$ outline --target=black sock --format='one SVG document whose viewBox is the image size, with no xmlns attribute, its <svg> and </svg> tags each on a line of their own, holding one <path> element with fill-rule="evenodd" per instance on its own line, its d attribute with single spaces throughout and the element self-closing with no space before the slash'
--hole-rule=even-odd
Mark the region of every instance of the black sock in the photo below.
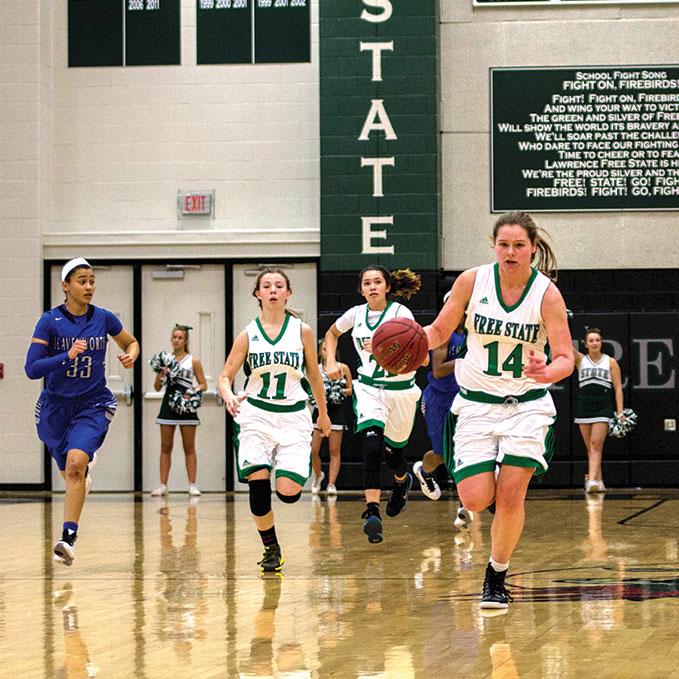
<svg viewBox="0 0 679 679">
<path fill-rule="evenodd" d="M 62 535 L 62 540 L 72 545 L 76 542 L 77 536 L 78 524 L 74 522 L 64 522 L 63 526 Z"/>
<path fill-rule="evenodd" d="M 266 546 L 277 544 L 277 538 L 275 529 L 275 525 L 269 529 L 262 531 L 258 531 L 260 535 L 263 544 Z"/>
<path fill-rule="evenodd" d="M 366 516 L 370 516 L 374 515 L 380 517 L 380 504 L 377 502 L 367 502 Z"/>
</svg>

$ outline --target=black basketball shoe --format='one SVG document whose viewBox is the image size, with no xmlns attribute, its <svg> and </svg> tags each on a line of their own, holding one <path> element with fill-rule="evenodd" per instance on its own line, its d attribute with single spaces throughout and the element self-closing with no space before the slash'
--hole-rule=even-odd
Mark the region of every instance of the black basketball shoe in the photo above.
<svg viewBox="0 0 679 679">
<path fill-rule="evenodd" d="M 485 609 L 506 609 L 512 600 L 512 598 L 505 586 L 505 581 L 506 571 L 500 572 L 495 571 L 491 564 L 488 562 L 484 580 L 482 597 L 480 604 L 480 608 Z"/>
<path fill-rule="evenodd" d="M 387 516 L 394 517 L 404 510 L 408 501 L 408 493 L 412 486 L 413 482 L 413 476 L 407 471 L 405 480 L 401 483 L 395 482 L 386 509 Z"/>
</svg>

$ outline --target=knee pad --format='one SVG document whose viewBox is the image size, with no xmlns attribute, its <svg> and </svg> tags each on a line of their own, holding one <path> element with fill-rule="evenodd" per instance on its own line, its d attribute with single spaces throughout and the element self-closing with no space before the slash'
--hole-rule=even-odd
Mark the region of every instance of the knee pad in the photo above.
<svg viewBox="0 0 679 679">
<path fill-rule="evenodd" d="M 365 489 L 379 489 L 381 485 L 380 478 L 380 469 L 384 447 L 384 438 L 383 429 L 376 427 L 371 427 L 363 431 L 363 476 Z"/>
<path fill-rule="evenodd" d="M 271 510 L 271 484 L 269 479 L 260 479 L 258 480 L 249 481 L 249 500 L 251 513 L 255 516 L 266 516 Z"/>
<path fill-rule="evenodd" d="M 294 495 L 285 495 L 281 494 L 277 489 L 276 491 L 276 495 L 282 502 L 290 504 L 297 502 L 301 496 L 301 490 Z"/>
<path fill-rule="evenodd" d="M 396 476 L 401 477 L 407 472 L 407 464 L 404 455 L 404 450 L 400 448 L 393 449 L 387 445 L 385 448 L 385 461 L 388 466 Z"/>
</svg>

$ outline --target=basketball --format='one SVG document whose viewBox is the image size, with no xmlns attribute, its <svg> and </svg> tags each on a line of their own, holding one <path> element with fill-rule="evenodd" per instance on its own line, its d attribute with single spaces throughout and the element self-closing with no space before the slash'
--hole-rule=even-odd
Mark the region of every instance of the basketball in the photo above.
<svg viewBox="0 0 679 679">
<path fill-rule="evenodd" d="M 372 337 L 372 353 L 379 365 L 392 374 L 401 374 L 416 370 L 424 361 L 428 352 L 428 341 L 423 329 L 418 323 L 413 320 L 402 317 L 398 317 L 387 321 L 379 326 Z"/>
</svg>

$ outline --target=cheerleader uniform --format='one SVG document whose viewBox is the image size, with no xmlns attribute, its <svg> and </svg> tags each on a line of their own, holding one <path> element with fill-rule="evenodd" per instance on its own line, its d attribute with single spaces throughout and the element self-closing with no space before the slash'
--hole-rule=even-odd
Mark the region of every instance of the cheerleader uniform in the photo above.
<svg viewBox="0 0 679 679">
<path fill-rule="evenodd" d="M 328 398 L 328 387 L 334 382 L 339 382 L 339 380 L 331 380 L 327 375 L 322 365 L 319 363 L 319 367 L 326 391 L 326 401 L 328 416 L 331 422 L 331 431 L 344 431 L 346 423 L 347 415 L 345 404 L 346 398 L 338 403 L 331 402 Z M 317 425 L 318 409 L 314 407 L 312 417 L 314 429 L 318 429 Z"/>
<path fill-rule="evenodd" d="M 180 414 L 175 412 L 170 406 L 170 398 L 177 391 L 185 392 L 193 388 L 194 374 L 192 363 L 192 354 L 188 354 L 178 362 L 181 369 L 176 379 L 171 383 L 167 383 L 159 414 L 155 421 L 158 424 L 165 425 L 198 426 L 200 423 L 197 413 L 186 413 Z"/>
<path fill-rule="evenodd" d="M 581 360 L 578 371 L 579 387 L 579 392 L 574 423 L 579 424 L 586 424 L 600 422 L 607 423 L 613 416 L 615 409 L 614 393 L 609 356 L 605 354 L 595 363 L 586 353 Z"/>
</svg>

